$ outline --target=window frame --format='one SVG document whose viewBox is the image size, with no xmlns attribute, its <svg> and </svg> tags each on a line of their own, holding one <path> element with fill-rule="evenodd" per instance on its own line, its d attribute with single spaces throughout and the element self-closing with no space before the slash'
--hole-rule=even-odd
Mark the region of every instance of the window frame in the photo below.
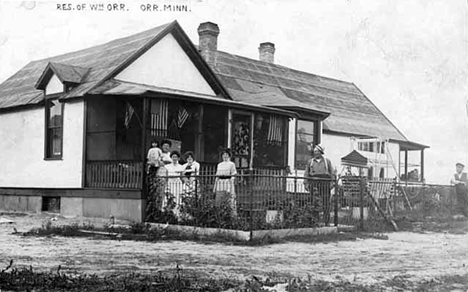
<svg viewBox="0 0 468 292">
<path fill-rule="evenodd" d="M 44 160 L 62 160 L 63 156 L 63 141 L 64 139 L 63 135 L 64 129 L 64 104 L 58 100 L 62 93 L 56 93 L 54 94 L 46 95 L 45 98 L 45 107 L 44 105 L 45 110 L 44 135 Z M 61 139 L 60 144 L 60 148 L 61 150 L 60 155 L 55 155 L 51 153 L 53 151 L 49 151 L 52 146 L 49 142 L 49 129 L 52 129 L 49 127 L 50 119 L 50 102 L 57 100 L 60 105 L 61 117 L 61 127 L 53 127 L 56 129 L 60 129 L 60 134 Z"/>
<path fill-rule="evenodd" d="M 305 135 L 312 136 L 314 136 L 314 146 L 321 143 L 320 139 L 321 141 L 320 132 L 321 122 L 322 121 L 318 120 L 303 118 L 296 118 L 295 122 L 294 149 L 294 162 L 293 160 L 294 165 L 294 169 L 299 170 L 305 170 L 305 166 L 304 168 L 298 168 L 297 161 L 297 155 L 298 125 L 299 120 L 314 123 L 314 131 L 313 135 L 309 134 L 310 133 L 305 133 Z M 312 157 L 312 155 L 309 156 Z"/>
</svg>

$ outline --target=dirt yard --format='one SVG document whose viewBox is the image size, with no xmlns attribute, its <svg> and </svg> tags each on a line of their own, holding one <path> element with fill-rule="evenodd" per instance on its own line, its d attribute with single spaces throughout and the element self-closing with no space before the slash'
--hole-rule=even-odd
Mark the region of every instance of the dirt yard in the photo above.
<svg viewBox="0 0 468 292">
<path fill-rule="evenodd" d="M 171 272 L 179 265 L 186 274 L 213 277 L 225 277 L 242 279 L 253 275 L 283 277 L 308 277 L 330 281 L 341 279 L 363 283 L 383 282 L 397 275 L 404 275 L 416 281 L 425 280 L 444 275 L 468 275 L 468 234 L 436 233 L 419 233 L 401 232 L 388 234 L 389 240 L 371 239 L 325 243 L 304 243 L 292 242 L 255 247 L 221 244 L 204 244 L 185 241 L 170 241 L 154 243 L 85 238 L 45 237 L 20 236 L 13 233 L 15 227 L 18 232 L 24 232 L 51 220 L 52 215 L 28 215 L 22 216 L 3 214 L 0 218 L 0 269 L 7 266 L 11 258 L 17 267 L 32 265 L 35 269 L 52 270 L 61 265 L 62 271 L 103 274 L 136 272 L 147 273 L 158 271 Z M 107 221 L 100 219 L 71 219 L 57 218 L 52 224 L 69 224 L 73 222 L 88 222 L 98 226 Z M 3 222 L 11 219 L 13 223 Z"/>
</svg>

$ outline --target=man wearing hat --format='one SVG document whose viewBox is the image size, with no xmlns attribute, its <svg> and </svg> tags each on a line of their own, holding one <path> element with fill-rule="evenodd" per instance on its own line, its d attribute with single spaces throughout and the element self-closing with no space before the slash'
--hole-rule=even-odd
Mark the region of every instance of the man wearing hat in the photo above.
<svg viewBox="0 0 468 292">
<path fill-rule="evenodd" d="M 458 162 L 456 165 L 456 173 L 452 177 L 450 181 L 451 185 L 455 186 L 457 197 L 457 204 L 460 209 L 460 211 L 463 215 L 468 217 L 467 202 L 468 204 L 468 177 L 466 172 L 463 172 L 464 166 L 462 163 Z"/>
<path fill-rule="evenodd" d="M 335 171 L 331 162 L 328 158 L 324 157 L 325 150 L 324 147 L 319 144 L 313 148 L 313 157 L 307 162 L 304 177 L 305 175 L 305 189 L 312 194 L 311 195 L 313 201 L 313 205 L 323 210 L 325 224 L 328 225 L 330 220 L 330 195 L 331 183 L 330 179 L 334 178 Z M 314 217 L 318 219 L 319 210 L 314 210 Z M 319 207 L 321 203 L 322 208 Z"/>
</svg>

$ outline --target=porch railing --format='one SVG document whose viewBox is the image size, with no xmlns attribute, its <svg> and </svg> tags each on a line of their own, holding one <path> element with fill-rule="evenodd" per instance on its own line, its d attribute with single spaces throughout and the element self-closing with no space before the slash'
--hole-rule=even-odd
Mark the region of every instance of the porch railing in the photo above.
<svg viewBox="0 0 468 292">
<path fill-rule="evenodd" d="M 142 188 L 143 168 L 142 162 L 120 160 L 122 161 L 86 161 L 86 187 L 99 188 L 114 188 L 137 189 Z"/>
</svg>

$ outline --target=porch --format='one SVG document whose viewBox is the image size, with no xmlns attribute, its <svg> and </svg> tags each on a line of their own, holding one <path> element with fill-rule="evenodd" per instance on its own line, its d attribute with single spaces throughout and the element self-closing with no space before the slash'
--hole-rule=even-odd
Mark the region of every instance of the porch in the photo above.
<svg viewBox="0 0 468 292">
<path fill-rule="evenodd" d="M 130 189 L 139 189 L 146 192 L 146 155 L 152 141 L 170 140 L 172 144 L 171 150 L 177 150 L 182 154 L 187 151 L 194 151 L 195 159 L 201 164 L 200 175 L 216 174 L 216 166 L 221 160 L 220 151 L 225 148 L 231 148 L 233 160 L 240 175 L 248 171 L 259 174 L 272 175 L 285 175 L 287 162 L 288 128 L 288 119 L 290 112 L 245 104 L 214 97 L 201 99 L 169 94 L 152 93 L 144 96 L 108 95 L 98 96 L 86 99 L 86 124 L 84 173 L 83 180 L 85 188 Z"/>
</svg>

